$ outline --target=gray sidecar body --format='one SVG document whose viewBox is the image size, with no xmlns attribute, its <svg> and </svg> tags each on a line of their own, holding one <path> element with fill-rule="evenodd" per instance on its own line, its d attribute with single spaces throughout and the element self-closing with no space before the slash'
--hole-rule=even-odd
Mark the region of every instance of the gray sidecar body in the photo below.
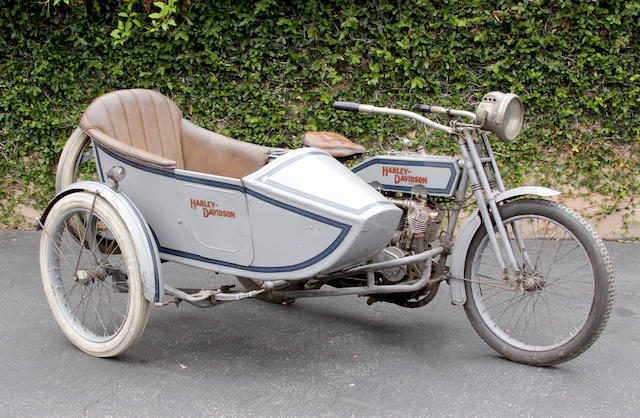
<svg viewBox="0 0 640 418">
<path fill-rule="evenodd" d="M 158 93 L 145 90 L 123 90 L 97 98 L 84 114 L 79 126 L 92 138 L 100 179 L 111 184 L 108 173 L 112 167 L 122 166 L 127 174 L 118 187 L 137 207 L 152 230 L 161 258 L 215 271 L 262 280 L 307 278 L 339 270 L 366 261 L 389 242 L 400 219 L 402 211 L 324 151 L 311 148 L 295 150 L 269 161 L 266 157 L 267 149 L 215 134 L 185 120 L 173 102 Z"/>
</svg>

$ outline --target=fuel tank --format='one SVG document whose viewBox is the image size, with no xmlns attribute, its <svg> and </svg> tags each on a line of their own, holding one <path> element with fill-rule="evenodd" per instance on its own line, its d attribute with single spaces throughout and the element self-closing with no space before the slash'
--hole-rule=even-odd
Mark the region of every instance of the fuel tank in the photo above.
<svg viewBox="0 0 640 418">
<path fill-rule="evenodd" d="M 365 181 L 375 187 L 383 190 L 409 193 L 413 191 L 436 196 L 453 196 L 460 176 L 460 169 L 456 157 L 413 154 L 381 155 L 370 158 L 356 166 L 351 170 Z"/>
</svg>

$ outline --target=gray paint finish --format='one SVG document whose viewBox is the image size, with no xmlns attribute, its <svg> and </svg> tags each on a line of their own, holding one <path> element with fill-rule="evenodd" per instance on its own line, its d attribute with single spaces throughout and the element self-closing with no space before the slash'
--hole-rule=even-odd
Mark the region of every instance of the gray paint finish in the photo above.
<svg viewBox="0 0 640 418">
<path fill-rule="evenodd" d="M 387 244 L 395 230 L 401 211 L 363 181 L 323 151 L 308 149 L 291 151 L 241 180 L 182 170 L 167 171 L 148 167 L 96 146 L 99 166 L 103 176 L 113 165 L 122 165 L 128 173 L 120 185 L 122 192 L 134 202 L 154 232 L 162 258 L 213 271 L 264 280 L 309 278 L 321 273 L 329 272 L 364 260 Z M 279 181 L 273 184 L 265 183 L 271 176 Z M 305 193 L 300 192 L 303 187 L 309 187 Z"/>
<path fill-rule="evenodd" d="M 461 173 L 458 163 L 458 158 L 434 155 L 423 155 L 412 153 L 405 154 L 379 155 L 369 158 L 351 170 L 368 183 L 378 183 L 383 190 L 392 191 L 411 192 L 412 188 L 416 186 L 426 188 L 428 194 L 436 196 L 453 196 Z"/>
</svg>

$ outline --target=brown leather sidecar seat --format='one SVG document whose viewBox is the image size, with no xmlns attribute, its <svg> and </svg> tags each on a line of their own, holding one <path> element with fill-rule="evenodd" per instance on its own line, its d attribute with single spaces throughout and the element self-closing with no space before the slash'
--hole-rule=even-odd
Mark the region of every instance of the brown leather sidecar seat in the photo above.
<svg viewBox="0 0 640 418">
<path fill-rule="evenodd" d="M 182 118 L 182 112 L 171 99 L 155 91 L 140 89 L 129 89 L 111 92 L 97 98 L 86 109 L 79 123 L 80 127 L 99 144 L 138 162 L 158 168 L 169 170 L 176 168 L 235 178 L 242 178 L 267 164 L 268 148 L 226 137 L 197 126 L 189 121 Z"/>
</svg>

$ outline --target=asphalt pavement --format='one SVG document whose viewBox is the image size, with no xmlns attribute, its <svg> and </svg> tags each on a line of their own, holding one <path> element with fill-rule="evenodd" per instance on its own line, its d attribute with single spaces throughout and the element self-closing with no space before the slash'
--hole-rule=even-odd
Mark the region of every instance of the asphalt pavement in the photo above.
<svg viewBox="0 0 640 418">
<path fill-rule="evenodd" d="M 38 259 L 39 232 L 0 230 L 0 284 L 4 291 L 0 304 L 0 416 L 300 416 L 638 416 L 640 412 L 640 259 L 640 243 L 607 242 L 616 273 L 616 293 L 613 313 L 602 336 L 585 354 L 571 361 L 548 369 L 525 366 L 502 359 L 474 333 L 462 307 L 450 305 L 448 285 L 444 284 L 433 302 L 420 309 L 407 309 L 380 302 L 368 307 L 364 298 L 350 297 L 300 299 L 288 307 L 255 300 L 235 302 L 204 310 L 185 304 L 152 309 L 147 328 L 138 343 L 116 359 L 97 359 L 83 353 L 68 342 L 55 323 L 42 291 Z M 169 284 L 214 286 L 220 283 L 233 283 L 233 279 L 167 262 L 162 268 Z"/>
</svg>

